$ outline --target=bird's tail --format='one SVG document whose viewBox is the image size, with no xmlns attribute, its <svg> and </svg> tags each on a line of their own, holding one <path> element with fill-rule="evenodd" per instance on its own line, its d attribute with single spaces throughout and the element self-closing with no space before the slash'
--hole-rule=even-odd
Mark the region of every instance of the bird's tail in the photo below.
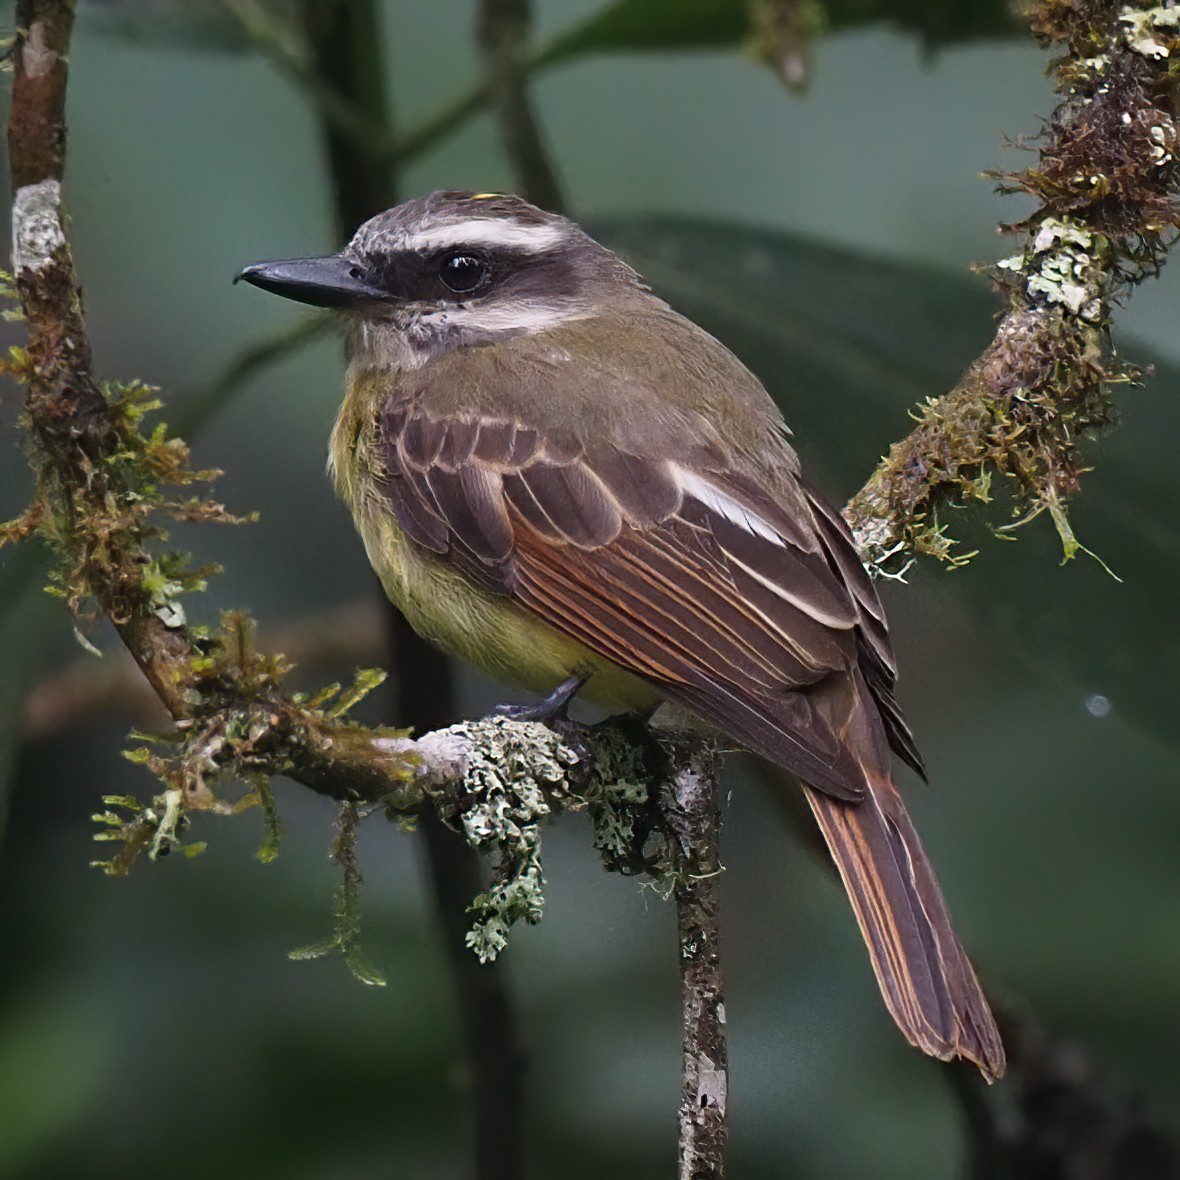
<svg viewBox="0 0 1180 1180">
<path fill-rule="evenodd" d="M 854 908 L 885 1003 L 907 1040 L 924 1052 L 943 1061 L 962 1056 L 976 1064 L 988 1081 L 995 1081 L 1005 1070 L 1004 1050 L 989 1005 L 955 931 L 935 875 L 899 794 L 887 776 L 867 775 L 869 791 L 861 804 L 842 802 L 808 787 L 805 792 Z"/>
</svg>

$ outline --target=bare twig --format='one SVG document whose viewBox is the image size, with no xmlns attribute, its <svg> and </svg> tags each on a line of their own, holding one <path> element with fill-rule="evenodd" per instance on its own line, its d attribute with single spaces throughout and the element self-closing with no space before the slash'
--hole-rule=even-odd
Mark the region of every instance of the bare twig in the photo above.
<svg viewBox="0 0 1180 1180">
<path fill-rule="evenodd" d="M 722 869 L 719 852 L 720 818 L 714 751 L 701 746 L 675 750 L 673 772 L 661 791 L 661 816 L 671 836 L 682 994 L 683 1050 L 681 1101 L 679 1111 L 679 1180 L 718 1180 L 725 1174 L 725 1150 L 728 1131 L 728 1064 L 723 987 L 720 959 L 719 879 Z"/>
<path fill-rule="evenodd" d="M 514 171 L 519 191 L 531 202 L 552 211 L 562 211 L 565 205 L 558 176 L 543 142 L 542 135 L 528 96 L 526 48 L 530 21 L 529 0 L 480 0 L 477 24 L 477 39 L 481 50 L 488 89 L 498 119 L 502 141 Z"/>
<path fill-rule="evenodd" d="M 271 12 L 261 0 L 221 0 L 226 8 L 238 21 L 243 31 L 278 71 L 309 92 L 325 120 L 354 143 L 357 150 L 389 162 L 395 149 L 391 136 L 381 127 L 368 118 L 364 110 L 350 101 L 338 90 L 325 82 L 315 63 L 315 50 L 299 40 L 291 27 Z M 329 7 L 338 0 L 321 0 L 319 7 Z"/>
<path fill-rule="evenodd" d="M 996 1121 L 997 1155 L 993 1172 L 979 1172 L 980 1180 L 1031 1180 L 1048 1176 L 1084 1177 L 1088 1180 L 1178 1180 L 1180 1176 L 1180 1145 L 1173 1125 L 1142 1096 L 1102 1074 L 1088 1049 L 1079 1043 L 1050 1034 L 1031 1014 L 1008 1009 L 997 1012 L 1014 1069 L 1014 1085 L 1007 1094 L 1008 1107 Z"/>
</svg>

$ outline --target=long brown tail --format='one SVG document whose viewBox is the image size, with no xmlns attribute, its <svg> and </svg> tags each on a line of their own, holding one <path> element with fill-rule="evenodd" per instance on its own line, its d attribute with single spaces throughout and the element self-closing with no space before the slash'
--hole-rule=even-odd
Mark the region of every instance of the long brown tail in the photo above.
<svg viewBox="0 0 1180 1180">
<path fill-rule="evenodd" d="M 851 805 L 807 787 L 805 793 L 844 883 L 866 943 L 885 1003 L 908 1041 L 924 1052 L 943 1061 L 962 1056 L 976 1064 L 989 1082 L 1001 1077 L 1005 1068 L 1005 1054 L 989 1005 L 953 928 L 941 890 L 899 793 L 888 779 L 868 775 L 869 792 L 863 802 Z"/>
</svg>

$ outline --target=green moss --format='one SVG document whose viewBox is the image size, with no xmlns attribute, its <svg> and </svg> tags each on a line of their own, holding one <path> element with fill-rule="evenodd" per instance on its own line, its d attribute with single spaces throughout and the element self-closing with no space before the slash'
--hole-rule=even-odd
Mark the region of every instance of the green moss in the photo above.
<svg viewBox="0 0 1180 1180">
<path fill-rule="evenodd" d="M 1031 13 L 1035 33 L 1067 51 L 1053 66 L 1061 101 L 1037 142 L 1038 162 L 1019 172 L 995 174 L 1003 190 L 1027 192 L 1039 203 L 1028 219 L 1006 229 L 1024 234 L 1021 249 L 999 262 L 991 274 L 1009 301 L 992 343 L 951 392 L 920 407 L 914 432 L 894 447 L 847 512 L 865 559 L 883 573 L 892 573 L 914 553 L 929 554 L 953 567 L 967 559 L 937 516 L 940 502 L 990 502 L 999 486 L 1012 506 L 1011 520 L 996 530 L 1000 536 L 1046 513 L 1058 530 L 1065 559 L 1089 551 L 1077 541 L 1066 511 L 1086 469 L 1084 441 L 1116 423 L 1115 388 L 1138 380 L 1139 372 L 1116 358 L 1108 340 L 1111 307 L 1132 285 L 1158 272 L 1180 223 L 1177 129 L 1171 114 L 1177 80 L 1179 9 L 1124 7 L 1117 12 L 1096 0 L 1041 0 Z"/>
<path fill-rule="evenodd" d="M 361 917 L 359 893 L 363 880 L 356 857 L 356 845 L 363 814 L 356 804 L 346 803 L 340 809 L 337 822 L 337 834 L 331 850 L 331 857 L 342 870 L 342 881 L 333 899 L 333 933 L 317 942 L 289 952 L 291 960 L 304 961 L 332 957 L 342 957 L 353 976 L 367 986 L 386 986 L 385 977 L 368 958 L 361 946 Z"/>
</svg>

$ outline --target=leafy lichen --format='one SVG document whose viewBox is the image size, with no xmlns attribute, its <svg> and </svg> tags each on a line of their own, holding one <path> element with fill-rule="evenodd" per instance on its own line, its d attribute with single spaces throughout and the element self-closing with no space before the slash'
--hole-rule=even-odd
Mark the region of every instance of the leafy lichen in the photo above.
<svg viewBox="0 0 1180 1180">
<path fill-rule="evenodd" d="M 1147 9 L 1124 6 L 1119 15 L 1119 21 L 1124 27 L 1124 37 L 1127 45 L 1132 51 L 1145 57 L 1158 60 L 1167 58 L 1180 48 L 1180 9 L 1163 5 Z"/>
<path fill-rule="evenodd" d="M 568 796 L 565 787 L 570 770 L 580 762 L 579 754 L 546 725 L 494 716 L 455 727 L 471 740 L 456 796 L 441 814 L 447 822 L 461 831 L 470 845 L 495 854 L 491 884 L 468 905 L 474 921 L 465 941 L 483 963 L 494 959 L 507 945 L 510 928 L 518 922 L 538 923 L 544 907 L 540 823 L 552 813 L 552 799 Z"/>
</svg>

